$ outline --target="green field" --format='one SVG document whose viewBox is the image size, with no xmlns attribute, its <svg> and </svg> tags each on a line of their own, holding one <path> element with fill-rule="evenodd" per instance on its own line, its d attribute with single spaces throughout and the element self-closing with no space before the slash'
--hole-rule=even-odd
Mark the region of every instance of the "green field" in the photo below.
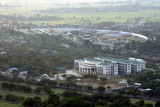
<svg viewBox="0 0 160 107">
<path fill-rule="evenodd" d="M 29 97 L 33 97 L 38 96 L 42 98 L 42 99 L 46 99 L 48 97 L 45 95 L 39 95 L 32 93 L 26 93 L 14 91 L 4 90 L 0 88 L 0 95 L 5 96 L 7 94 L 11 94 L 26 97 L 24 98 Z M 21 107 L 21 105 L 19 104 L 13 104 L 9 102 L 2 102 L 1 100 L 0 105 L 0 107 Z M 52 90 L 55 92 L 53 93 L 60 94 L 62 93 L 66 90 L 62 89 L 52 88 Z M 156 105 L 155 104 L 156 102 L 155 101 L 145 100 L 145 103 L 150 104 Z M 131 103 L 136 104 L 134 103 L 138 101 L 141 99 L 137 99 L 131 98 Z M 91 95 L 91 93 L 83 92 L 79 92 L 81 93 Z M 31 86 L 32 90 L 33 89 L 37 86 Z M 1 85 L 1 81 L 0 83 Z"/>
<path fill-rule="evenodd" d="M 87 13 L 57 13 L 59 14 L 53 13 L 41 13 L 37 11 L 41 10 L 45 10 L 51 7 L 44 6 L 42 7 L 26 7 L 8 8 L 0 8 L 0 14 L 8 15 L 12 15 L 14 14 L 19 15 L 19 14 L 27 16 L 31 16 L 37 14 L 37 13 L 41 15 L 42 16 L 46 15 L 51 16 L 58 16 L 64 18 L 64 20 L 42 21 L 37 21 L 39 20 L 33 21 L 19 21 L 19 23 L 27 23 L 40 24 L 47 23 L 51 25 L 62 24 L 84 24 L 88 22 L 95 23 L 100 23 L 105 21 L 122 22 L 124 23 L 128 21 L 126 20 L 130 20 L 131 23 L 134 23 L 134 19 L 137 17 L 142 17 L 142 21 L 146 22 L 148 17 L 148 21 L 160 21 L 160 10 L 145 10 L 134 12 L 103 12 Z M 83 18 L 84 20 L 81 19 Z"/>
<path fill-rule="evenodd" d="M 149 100 L 145 100 L 143 101 L 147 104 L 153 104 L 154 107 L 156 103 L 157 102 Z M 137 99 L 131 98 L 131 103 L 135 104 L 135 103 L 139 101 L 141 99 Z"/>
<path fill-rule="evenodd" d="M 3 97 L 4 96 L 7 94 L 11 94 L 25 97 L 33 97 L 38 96 L 42 98 L 46 98 L 48 96 L 33 94 L 35 93 L 27 93 L 15 91 L 12 91 L 0 89 L 0 93 Z"/>
<path fill-rule="evenodd" d="M 105 12 L 99 13 L 101 12 L 97 13 L 85 13 L 81 14 L 71 13 L 65 14 L 67 13 L 61 14 L 45 14 L 43 15 L 58 16 L 64 18 L 64 20 L 52 21 L 28 21 L 18 22 L 21 23 L 29 23 L 38 24 L 47 23 L 51 25 L 60 24 L 81 24 L 89 22 L 94 23 L 100 23 L 106 21 L 121 22 L 126 23 L 128 19 L 132 22 L 130 23 L 134 23 L 134 19 L 137 17 L 142 17 L 142 18 L 141 22 L 142 21 L 146 22 L 148 17 L 148 21 L 159 21 L 160 19 L 160 10 L 143 10 L 145 11 L 131 12 L 109 12 L 103 13 Z M 80 19 L 83 19 L 81 18 L 85 19 L 85 21 Z M 98 18 L 100 19 L 97 19 Z"/>
<path fill-rule="evenodd" d="M 19 104 L 13 104 L 9 102 L 2 102 L 1 100 L 0 105 L 0 107 L 24 107 Z"/>
<path fill-rule="evenodd" d="M 47 96 L 43 95 L 38 95 L 34 93 L 27 93 L 15 91 L 6 90 L 2 89 L 1 84 L 3 84 L 1 83 L 5 81 L 0 81 L 0 95 L 5 96 L 7 94 L 12 94 L 25 97 L 33 97 L 38 96 L 42 98 L 43 99 L 47 98 Z M 59 94 L 63 93 L 63 92 L 67 90 L 64 89 L 52 88 L 52 91 L 54 91 L 54 93 Z M 33 89 L 34 89 L 38 86 L 32 85 L 26 85 L 29 86 Z M 80 92 L 78 93 L 89 94 L 90 96 L 91 93 L 84 92 Z M 27 84 L 20 83 L 18 84 L 25 85 Z"/>
</svg>

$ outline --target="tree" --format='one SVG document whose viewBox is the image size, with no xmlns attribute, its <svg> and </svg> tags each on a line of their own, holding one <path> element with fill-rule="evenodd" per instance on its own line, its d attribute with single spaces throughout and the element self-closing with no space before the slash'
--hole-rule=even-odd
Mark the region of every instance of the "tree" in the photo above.
<svg viewBox="0 0 160 107">
<path fill-rule="evenodd" d="M 33 98 L 37 101 L 41 102 L 42 100 L 42 98 L 38 96 L 36 96 Z"/>
<path fill-rule="evenodd" d="M 63 99 L 62 104 L 61 102 L 61 107 L 87 107 L 87 106 L 84 100 L 81 96 L 77 96 L 79 97 L 75 97 L 67 98 Z"/>
<path fill-rule="evenodd" d="M 48 99 L 43 102 L 44 107 L 56 107 L 60 104 L 59 97 L 57 94 L 52 93 L 50 94 L 49 95 Z"/>
<path fill-rule="evenodd" d="M 142 99 L 137 102 L 136 103 L 138 106 L 143 107 L 144 105 L 144 100 Z"/>
<path fill-rule="evenodd" d="M 160 87 L 156 87 L 156 92 L 159 93 L 160 93 Z"/>
<path fill-rule="evenodd" d="M 68 76 L 65 74 L 63 74 L 62 77 L 65 78 Z"/>
<path fill-rule="evenodd" d="M 107 89 L 111 89 L 111 86 L 107 86 Z"/>
<path fill-rule="evenodd" d="M 153 107 L 153 105 L 151 104 L 144 104 L 144 106 L 142 107 Z"/>
<path fill-rule="evenodd" d="M 96 104 L 97 105 L 103 106 L 107 106 L 107 101 L 105 100 L 99 99 Z"/>
<path fill-rule="evenodd" d="M 7 94 L 5 97 L 5 98 L 7 101 L 16 102 L 24 100 L 24 97 L 14 95 L 10 94 Z"/>
<path fill-rule="evenodd" d="M 104 93 L 105 89 L 104 87 L 100 86 L 97 88 L 97 91 L 100 93 Z"/>
<path fill-rule="evenodd" d="M 100 77 L 99 79 L 103 82 L 107 81 L 107 78 L 105 77 Z"/>
<path fill-rule="evenodd" d="M 105 77 L 100 77 L 99 79 L 101 80 L 103 85 L 104 85 L 104 84 L 107 80 L 107 78 Z"/>
<path fill-rule="evenodd" d="M 19 73 L 19 71 L 18 70 L 14 70 L 10 73 L 12 73 L 13 77 L 17 77 Z"/>
<path fill-rule="evenodd" d="M 85 40 L 84 43 L 85 46 L 88 47 L 92 46 L 92 44 L 90 40 Z"/>
<path fill-rule="evenodd" d="M 73 88 L 71 89 L 75 88 L 73 89 L 77 88 L 77 86 L 74 82 L 70 81 L 67 82 L 63 85 L 69 89 L 69 88 Z"/>
<path fill-rule="evenodd" d="M 40 101 L 37 100 L 33 98 L 27 97 L 29 98 L 24 99 L 22 103 L 23 106 L 26 107 L 41 107 L 41 105 Z"/>
<path fill-rule="evenodd" d="M 51 80 L 47 79 L 41 79 L 40 83 L 43 85 L 49 84 L 49 81 Z"/>
<path fill-rule="evenodd" d="M 0 99 L 2 99 L 2 95 L 0 95 Z"/>
<path fill-rule="evenodd" d="M 42 90 L 42 87 L 36 87 L 34 90 L 35 93 L 40 94 Z"/>
<path fill-rule="evenodd" d="M 87 86 L 87 88 L 89 91 L 93 91 L 93 87 L 91 86 Z"/>
<path fill-rule="evenodd" d="M 51 87 L 47 85 L 44 85 L 42 89 L 44 93 L 49 94 L 53 93 L 52 92 Z"/>
<path fill-rule="evenodd" d="M 96 80 L 98 79 L 98 76 L 96 75 L 90 74 L 92 75 L 83 75 L 83 78 L 86 79 L 90 78 Z"/>
<path fill-rule="evenodd" d="M 155 105 L 155 107 L 160 107 L 160 101 L 157 101 Z"/>
<path fill-rule="evenodd" d="M 70 97 L 74 97 L 80 95 L 76 92 L 78 91 L 64 91 L 62 94 L 63 97 L 68 97 L 66 98 Z"/>
<path fill-rule="evenodd" d="M 65 79 L 71 81 L 77 79 L 77 77 L 73 75 L 70 76 Z"/>
<path fill-rule="evenodd" d="M 123 98 L 123 99 L 120 103 L 121 105 L 129 107 L 131 104 L 131 100 L 128 98 Z"/>
</svg>

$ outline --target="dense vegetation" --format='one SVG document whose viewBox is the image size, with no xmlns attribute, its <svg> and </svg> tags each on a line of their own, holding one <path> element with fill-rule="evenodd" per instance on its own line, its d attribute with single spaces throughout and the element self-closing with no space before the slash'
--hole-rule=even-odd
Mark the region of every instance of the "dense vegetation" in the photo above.
<svg viewBox="0 0 160 107">
<path fill-rule="evenodd" d="M 6 20 L 19 21 L 32 21 L 39 20 L 43 21 L 54 20 L 63 20 L 63 18 L 56 16 L 51 16 L 45 15 L 47 16 L 42 16 L 39 14 L 33 15 L 35 16 L 25 17 L 27 16 L 12 14 L 14 15 L 0 15 L 0 19 L 4 21 Z"/>
<path fill-rule="evenodd" d="M 65 91 L 62 95 L 58 95 L 53 93 L 48 96 L 48 99 L 47 99 L 43 101 L 39 98 L 27 98 L 22 102 L 23 106 L 28 107 L 49 107 L 47 106 L 54 107 L 88 107 L 153 107 L 153 105 L 151 104 L 145 104 L 143 99 L 139 101 L 135 103 L 137 104 L 132 104 L 130 98 L 121 96 L 120 95 L 104 94 L 98 94 L 88 95 L 80 94 L 76 92 Z M 159 105 L 159 102 L 157 102 L 156 105 L 156 107 L 160 106 Z"/>
<path fill-rule="evenodd" d="M 28 86 L 22 85 L 16 84 L 18 85 L 11 83 L 4 83 L 6 82 L 2 83 L 2 88 L 6 90 L 11 90 L 22 91 L 28 93 L 32 92 L 32 89 Z"/>
<path fill-rule="evenodd" d="M 24 35 L 23 38 L 25 39 L 22 41 L 27 41 L 27 43 L 21 43 L 21 40 L 18 38 L 23 36 L 22 35 L 23 34 L 12 31 L 1 31 L 1 38 L 4 40 L 8 39 L 9 37 L 13 39 L 14 39 L 14 41 L 8 42 L 2 41 L 0 42 L 1 50 L 2 51 L 6 51 L 8 55 L 0 55 L 0 60 L 1 60 L 0 64 L 0 68 L 6 70 L 7 68 L 16 67 L 20 69 L 20 70 L 24 70 L 31 71 L 30 74 L 37 76 L 40 74 L 47 73 L 56 73 L 52 71 L 57 71 L 57 67 L 64 67 L 68 69 L 73 68 L 73 60 L 77 58 L 81 58 L 90 56 L 90 57 L 94 56 L 98 56 L 100 53 L 102 56 L 102 49 L 96 46 L 96 47 L 89 42 L 85 42 L 84 45 L 80 46 L 71 41 L 65 40 L 60 37 L 56 37 L 45 35 L 33 35 L 35 36 L 28 35 L 30 36 Z M 70 48 L 66 48 L 60 45 L 64 43 L 70 45 Z"/>
<path fill-rule="evenodd" d="M 150 6 L 134 5 L 124 5 L 120 6 L 109 6 L 93 7 L 89 6 L 91 7 L 81 7 L 75 8 L 77 7 L 67 8 L 69 7 L 60 8 L 56 9 L 58 8 L 51 8 L 47 10 L 43 10 L 40 12 L 51 13 L 67 13 L 65 12 L 72 13 L 88 13 L 103 12 L 136 12 L 141 10 L 156 9 L 160 9 L 159 7 Z"/>
<path fill-rule="evenodd" d="M 160 84 L 160 79 L 159 81 L 160 76 L 160 72 L 159 71 L 155 72 L 157 71 L 153 72 L 143 72 L 140 74 L 130 76 L 130 79 L 127 81 L 131 84 L 136 83 L 142 83 L 142 87 L 141 85 L 140 87 L 133 90 L 132 91 L 130 94 L 134 95 L 135 96 L 144 96 L 148 97 L 147 96 L 151 97 L 160 98 L 160 86 L 159 88 Z M 149 91 L 142 91 L 138 90 L 139 88 L 144 89 L 152 89 Z M 129 94 L 129 92 L 127 93 Z"/>
<path fill-rule="evenodd" d="M 22 105 L 25 107 L 77 107 L 75 106 L 80 107 L 153 107 L 153 106 L 152 104 L 144 103 L 144 100 L 140 100 L 138 101 L 134 104 L 132 104 L 130 98 L 121 96 L 122 95 L 104 94 L 96 94 L 90 95 L 82 94 L 72 91 L 65 91 L 64 93 L 60 94 L 56 94 L 53 92 L 49 94 L 48 98 L 44 100 L 41 98 L 37 96 L 32 98 L 33 97 L 29 97 L 25 98 L 23 97 L 10 94 L 6 95 L 4 99 L 6 101 L 14 103 L 18 103 L 22 102 Z M 154 106 L 156 107 L 158 107 L 160 106 L 160 102 L 157 102 Z M 2 96 L 1 99 L 3 99 Z"/>
</svg>

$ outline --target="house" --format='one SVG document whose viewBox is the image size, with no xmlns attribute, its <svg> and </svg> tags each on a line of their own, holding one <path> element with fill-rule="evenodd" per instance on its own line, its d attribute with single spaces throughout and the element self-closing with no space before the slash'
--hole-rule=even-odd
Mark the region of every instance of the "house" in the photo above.
<svg viewBox="0 0 160 107">
<path fill-rule="evenodd" d="M 143 84 L 138 83 L 134 83 L 134 87 L 139 87 Z"/>
<path fill-rule="evenodd" d="M 23 72 L 19 72 L 19 76 L 24 76 L 28 74 L 28 71 L 21 71 Z"/>
<path fill-rule="evenodd" d="M 8 53 L 5 51 L 1 51 L 3 52 L 0 52 L 1 55 L 6 55 Z"/>
</svg>

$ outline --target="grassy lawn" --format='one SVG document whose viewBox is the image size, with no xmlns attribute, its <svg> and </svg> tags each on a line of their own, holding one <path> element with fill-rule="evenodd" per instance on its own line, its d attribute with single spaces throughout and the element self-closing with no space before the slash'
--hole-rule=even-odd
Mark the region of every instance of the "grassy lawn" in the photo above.
<svg viewBox="0 0 160 107">
<path fill-rule="evenodd" d="M 0 89 L 0 93 L 3 97 L 4 96 L 7 94 L 11 94 L 25 97 L 33 97 L 38 96 L 42 98 L 47 98 L 47 96 L 34 94 L 35 93 L 25 93 L 16 91 L 12 91 Z"/>
<path fill-rule="evenodd" d="M 26 98 L 27 97 L 33 97 L 38 96 L 42 98 L 42 99 L 46 99 L 48 97 L 45 95 L 38 95 L 34 93 L 27 93 L 15 91 L 3 90 L 1 87 L 1 85 L 3 81 L 0 81 L 0 95 L 5 96 L 7 94 L 11 94 L 19 96 L 22 96 Z M 0 101 L 0 107 L 21 107 L 21 105 L 9 103 L 10 102 L 4 102 Z M 51 89 L 55 92 L 53 93 L 60 94 L 61 94 L 65 91 L 67 90 L 65 89 L 61 89 L 53 88 Z M 146 105 L 147 104 L 151 104 L 155 105 L 156 102 L 154 101 L 149 100 L 145 100 Z M 135 102 L 137 102 L 141 99 L 137 99 L 131 98 L 131 103 L 135 104 Z M 82 92 L 78 92 L 84 94 L 92 95 L 92 93 Z M 31 85 L 32 90 L 33 89 L 37 87 L 38 86 Z M 27 84 L 22 84 L 25 85 Z"/>
<path fill-rule="evenodd" d="M 4 102 L 0 101 L 0 107 L 24 107 L 19 104 L 13 104 L 9 102 Z"/>
<path fill-rule="evenodd" d="M 154 107 L 156 103 L 156 101 L 146 100 L 145 100 L 143 101 L 147 104 L 153 104 Z M 131 98 L 131 103 L 135 104 L 135 103 L 139 101 L 141 99 L 137 99 Z"/>
<path fill-rule="evenodd" d="M 5 81 L 0 81 L 0 95 L 6 96 L 4 95 L 8 94 L 12 94 L 25 97 L 33 97 L 38 96 L 42 98 L 43 99 L 47 98 L 47 96 L 43 95 L 38 95 L 34 93 L 27 93 L 15 91 L 6 90 L 2 89 L 1 85 L 3 82 L 7 82 Z M 64 89 L 52 88 L 52 91 L 54 91 L 54 93 L 58 94 L 62 94 L 63 92 L 67 90 L 68 89 Z M 21 83 L 18 84 L 30 86 L 33 90 L 34 89 L 38 86 L 33 85 L 29 85 Z M 90 95 L 92 93 L 82 92 L 78 92 L 81 93 Z M 13 82 L 9 82 L 7 83 L 11 83 Z M 17 84 L 16 82 L 15 84 Z"/>
</svg>

